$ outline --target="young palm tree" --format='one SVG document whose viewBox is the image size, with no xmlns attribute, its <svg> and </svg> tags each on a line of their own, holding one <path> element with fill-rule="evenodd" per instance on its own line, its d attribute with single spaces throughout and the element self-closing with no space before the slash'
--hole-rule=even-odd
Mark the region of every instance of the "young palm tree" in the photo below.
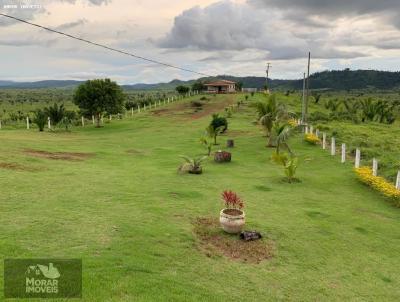
<svg viewBox="0 0 400 302">
<path fill-rule="evenodd" d="M 276 124 L 273 129 L 276 137 L 276 152 L 279 156 L 281 150 L 284 148 L 291 154 L 289 155 L 294 155 L 290 147 L 287 142 L 290 136 L 292 128 L 290 127 L 286 124 Z"/>
<path fill-rule="evenodd" d="M 217 139 L 218 135 L 219 135 L 224 132 L 224 126 L 220 126 L 216 128 L 211 124 L 206 128 L 206 131 L 209 137 L 214 139 L 214 145 L 218 145 L 217 143 Z"/>
<path fill-rule="evenodd" d="M 284 105 L 278 103 L 275 95 L 271 95 L 266 102 L 264 101 L 255 102 L 254 106 L 256 109 L 260 123 L 264 126 L 268 140 L 267 147 L 275 147 L 274 142 L 273 128 L 275 123 L 283 119 L 287 118 L 289 114 L 286 109 Z"/>
<path fill-rule="evenodd" d="M 39 109 L 35 111 L 35 116 L 34 114 L 33 122 L 37 125 L 40 132 L 44 131 L 44 128 L 47 122 L 47 117 L 48 117 L 44 110 Z"/>
</svg>

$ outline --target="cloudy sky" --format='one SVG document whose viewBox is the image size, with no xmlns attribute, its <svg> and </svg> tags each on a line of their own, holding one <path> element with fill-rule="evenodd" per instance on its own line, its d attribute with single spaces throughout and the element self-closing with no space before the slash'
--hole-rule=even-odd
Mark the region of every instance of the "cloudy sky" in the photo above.
<svg viewBox="0 0 400 302">
<path fill-rule="evenodd" d="M 226 74 L 241 76 L 249 75 L 264 76 L 266 62 L 272 62 L 272 78 L 301 78 L 306 66 L 307 52 L 311 51 L 313 56 L 312 71 L 349 68 L 360 69 L 400 70 L 400 0 L 394 0 L 183 0 L 0 0 L 0 12 L 7 14 L 146 57 L 213 75 Z M 48 79 L 87 79 L 99 77 L 110 77 L 121 83 L 151 83 L 168 81 L 176 78 L 183 79 L 198 78 L 193 74 L 155 65 L 78 42 L 26 25 L 17 23 L 0 16 L 0 80 L 30 81 Z M 29 8 L 22 8 L 21 4 L 33 5 Z"/>
</svg>

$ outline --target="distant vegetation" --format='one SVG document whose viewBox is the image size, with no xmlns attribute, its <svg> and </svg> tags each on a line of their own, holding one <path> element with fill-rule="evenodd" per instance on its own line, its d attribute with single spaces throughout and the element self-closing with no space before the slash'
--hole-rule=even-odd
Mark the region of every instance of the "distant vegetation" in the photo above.
<svg viewBox="0 0 400 302">
<path fill-rule="evenodd" d="M 352 90 L 357 89 L 391 89 L 400 88 L 400 72 L 392 72 L 369 70 L 359 70 L 353 71 L 347 69 L 343 70 L 329 71 L 319 72 L 312 75 L 310 84 L 312 89 Z M 201 90 L 204 83 L 217 79 L 223 79 L 237 82 L 239 87 L 264 89 L 266 80 L 265 77 L 256 77 L 252 76 L 246 77 L 237 77 L 226 75 L 221 75 L 211 78 L 202 78 L 195 80 L 184 81 L 178 80 L 174 80 L 167 83 L 145 84 L 123 85 L 123 89 L 128 91 L 131 90 L 173 91 L 179 86 L 183 86 L 192 87 L 193 90 Z M 27 89 L 50 88 L 73 88 L 83 83 L 82 81 L 46 81 L 27 83 L 19 83 L 8 81 L 0 81 L 0 88 L 22 88 Z M 301 90 L 303 86 L 303 80 L 288 80 L 270 79 L 269 84 L 272 89 L 284 91 Z"/>
</svg>

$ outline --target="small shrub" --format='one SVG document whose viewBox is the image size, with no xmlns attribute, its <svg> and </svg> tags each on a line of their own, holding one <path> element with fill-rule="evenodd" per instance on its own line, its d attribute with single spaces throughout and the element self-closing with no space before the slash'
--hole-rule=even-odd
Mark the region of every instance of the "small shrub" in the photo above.
<svg viewBox="0 0 400 302">
<path fill-rule="evenodd" d="M 210 125 L 215 129 L 222 127 L 222 133 L 224 133 L 228 128 L 228 122 L 226 118 L 219 115 L 219 114 L 215 114 L 212 116 L 212 120 Z"/>
<path fill-rule="evenodd" d="M 288 123 L 291 127 L 296 128 L 298 125 L 297 121 L 294 119 L 290 119 L 289 118 Z"/>
<path fill-rule="evenodd" d="M 225 109 L 226 117 L 228 118 L 232 118 L 233 114 L 233 111 L 231 107 L 226 107 Z"/>
<path fill-rule="evenodd" d="M 397 207 L 400 207 L 400 191 L 393 184 L 388 182 L 384 177 L 374 176 L 371 168 L 367 167 L 362 167 L 354 170 L 359 180 L 372 188 L 393 201 Z"/>
<path fill-rule="evenodd" d="M 272 159 L 274 162 L 283 166 L 287 181 L 290 183 L 296 182 L 300 181 L 295 177 L 297 171 L 298 165 L 298 158 L 292 155 L 289 156 L 285 153 L 280 152 L 282 153 L 275 153 L 272 155 Z"/>
<path fill-rule="evenodd" d="M 196 101 L 191 101 L 191 106 L 197 108 L 201 108 L 204 104 L 203 102 L 199 101 L 194 100 Z"/>
<path fill-rule="evenodd" d="M 310 134 L 306 134 L 304 140 L 305 138 L 305 141 L 313 145 L 318 145 L 316 144 L 320 143 L 320 139 L 314 134 L 308 133 Z"/>
</svg>

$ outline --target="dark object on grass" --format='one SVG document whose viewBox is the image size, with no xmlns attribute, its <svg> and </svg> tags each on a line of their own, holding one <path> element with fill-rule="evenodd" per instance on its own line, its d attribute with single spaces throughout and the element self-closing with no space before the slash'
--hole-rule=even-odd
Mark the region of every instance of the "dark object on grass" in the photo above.
<svg viewBox="0 0 400 302">
<path fill-rule="evenodd" d="M 218 151 L 217 153 L 216 151 L 214 158 L 215 162 L 222 163 L 227 162 L 231 162 L 232 155 L 231 154 L 231 153 L 224 151 Z"/>
<path fill-rule="evenodd" d="M 227 147 L 230 148 L 234 148 L 234 140 L 227 140 Z"/>
<path fill-rule="evenodd" d="M 240 238 L 245 241 L 253 241 L 258 240 L 262 238 L 262 236 L 259 232 L 255 231 L 244 231 L 240 233 Z"/>
</svg>

